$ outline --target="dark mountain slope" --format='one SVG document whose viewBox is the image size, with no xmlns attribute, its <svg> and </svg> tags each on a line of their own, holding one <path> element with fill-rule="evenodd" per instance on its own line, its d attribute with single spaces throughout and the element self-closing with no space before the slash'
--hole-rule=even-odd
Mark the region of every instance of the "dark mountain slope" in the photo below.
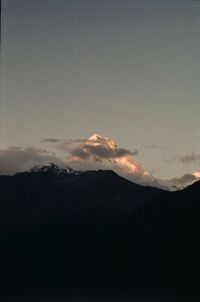
<svg viewBox="0 0 200 302">
<path fill-rule="evenodd" d="M 166 192 L 155 188 L 139 186 L 120 177 L 112 171 L 97 171 L 77 172 L 59 170 L 54 166 L 26 173 L 21 173 L 10 177 L 0 176 L 1 208 L 0 216 L 1 228 L 1 270 L 0 274 L 3 280 L 1 286 L 4 291 L 33 291 L 41 289 L 49 291 L 98 290 L 133 291 L 150 289 L 155 291 L 164 290 L 176 290 L 179 294 L 188 295 L 192 301 L 191 297 L 198 294 L 200 264 L 199 255 L 200 208 L 199 204 L 200 186 L 199 182 L 181 191 L 173 192 Z"/>
<path fill-rule="evenodd" d="M 111 274 L 114 281 L 114 271 L 119 270 L 116 265 L 117 253 L 115 249 L 117 236 L 117 225 L 135 209 L 157 196 L 165 193 L 161 189 L 140 186 L 122 178 L 112 171 L 90 171 L 84 172 L 60 170 L 53 165 L 27 173 L 20 173 L 14 176 L 0 176 L 0 184 L 1 200 L 0 204 L 1 240 L 1 277 L 3 278 L 4 290 L 13 291 L 39 287 L 56 288 L 62 286 L 68 290 L 74 287 L 84 288 L 88 282 L 95 283 L 97 287 L 104 287 L 106 283 L 106 276 Z M 111 282 L 109 277 L 108 287 L 114 286 L 115 282 Z M 101 274 L 103 283 L 100 282 Z"/>
<path fill-rule="evenodd" d="M 145 279 L 154 278 L 166 286 L 169 285 L 170 287 L 183 292 L 189 295 L 193 293 L 197 295 L 199 291 L 200 251 L 199 239 L 200 229 L 200 182 L 197 182 L 183 190 L 174 192 L 167 192 L 161 196 L 156 197 L 153 201 L 135 210 L 123 224 L 119 225 L 120 241 L 124 248 L 120 258 L 127 259 L 125 266 L 129 267 L 130 271 L 134 268 L 136 272 Z M 137 264 L 135 258 L 139 260 Z"/>
<path fill-rule="evenodd" d="M 75 221 L 81 217 L 86 218 L 90 217 L 94 222 L 105 223 L 107 218 L 111 219 L 129 213 L 135 208 L 150 200 L 158 194 L 163 193 L 160 189 L 148 187 L 142 187 L 122 178 L 112 171 L 102 171 L 104 170 L 94 171 L 78 172 L 59 170 L 54 166 L 50 166 L 44 170 L 44 167 L 38 170 L 27 173 L 20 173 L 14 176 L 0 176 L 0 181 L 1 201 L 0 205 L 1 209 L 1 221 L 9 224 L 26 222 L 33 223 L 39 222 L 41 218 L 43 224 L 47 220 L 62 219 L 65 221 Z"/>
</svg>

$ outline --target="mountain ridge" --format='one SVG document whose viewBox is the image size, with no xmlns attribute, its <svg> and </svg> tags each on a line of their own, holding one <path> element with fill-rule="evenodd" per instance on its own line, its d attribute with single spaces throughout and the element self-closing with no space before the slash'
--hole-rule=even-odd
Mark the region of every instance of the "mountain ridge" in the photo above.
<svg viewBox="0 0 200 302">
<path fill-rule="evenodd" d="M 90 212 L 91 218 L 95 214 L 95 216 L 100 222 L 101 218 L 97 211 L 110 215 L 106 219 L 114 217 L 113 213 L 121 218 L 121 213 L 131 212 L 136 207 L 152 198 L 157 194 L 162 194 L 163 190 L 151 187 L 143 187 L 121 177 L 111 170 L 85 171 L 77 171 L 63 169 L 51 164 L 52 165 L 42 167 L 26 172 L 22 172 L 18 173 L 13 176 L 0 176 L 0 188 L 2 196 L 1 209 L 1 217 L 4 217 L 4 220 L 13 221 L 14 217 L 24 220 L 28 217 L 32 220 L 36 219 L 41 210 L 48 209 L 50 217 L 54 215 L 54 211 L 62 213 L 63 219 L 70 219 L 76 216 L 78 210 L 82 217 Z M 8 211 L 14 207 L 15 211 Z M 7 202 L 2 202 L 4 198 Z M 48 215 L 44 217 L 46 219 Z"/>
<path fill-rule="evenodd" d="M 137 185 L 109 170 L 89 171 L 73 173 L 72 169 L 59 171 L 54 165 L 49 167 L 27 172 L 19 173 L 13 176 L 0 176 L 0 187 L 1 197 L 0 206 L 1 240 L 0 261 L 1 269 L 0 276 L 3 280 L 1 286 L 3 291 L 16 293 L 25 289 L 29 291 L 41 288 L 49 292 L 61 289 L 68 292 L 72 290 L 95 290 L 136 291 L 139 287 L 143 291 L 150 287 L 156 291 L 162 290 L 167 291 L 174 289 L 178 294 L 186 296 L 191 291 L 198 296 L 198 285 L 199 279 L 196 275 L 200 269 L 198 239 L 200 228 L 199 216 L 200 212 L 199 196 L 200 192 L 200 181 L 182 190 L 171 192 L 151 187 Z"/>
</svg>

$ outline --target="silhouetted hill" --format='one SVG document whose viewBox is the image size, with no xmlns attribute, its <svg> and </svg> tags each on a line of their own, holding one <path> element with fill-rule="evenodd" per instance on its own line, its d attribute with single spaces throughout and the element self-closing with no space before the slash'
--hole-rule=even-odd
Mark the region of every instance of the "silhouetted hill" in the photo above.
<svg viewBox="0 0 200 302">
<path fill-rule="evenodd" d="M 65 170 L 52 165 L 23 173 L 19 173 L 13 176 L 0 176 L 1 208 L 0 214 L 1 230 L 1 247 L 0 257 L 1 265 L 2 289 L 8 292 L 45 290 L 52 291 L 103 290 L 118 291 L 141 291 L 147 290 L 157 291 L 175 291 L 179 294 L 188 295 L 190 299 L 198 293 L 200 263 L 199 259 L 200 251 L 198 242 L 200 227 L 199 215 L 200 211 L 199 201 L 200 189 L 200 181 L 181 191 L 169 192 L 150 187 L 144 187 L 133 183 L 119 176 L 112 171 L 74 171 L 70 169 Z"/>
<path fill-rule="evenodd" d="M 126 223 L 119 227 L 121 239 L 124 245 L 125 255 L 121 256 L 128 260 L 126 264 L 131 269 L 134 267 L 140 277 L 142 273 L 148 279 L 153 277 L 159 280 L 161 284 L 183 293 L 191 298 L 193 294 L 199 298 L 199 292 L 200 250 L 199 242 L 200 222 L 200 182 L 197 182 L 192 185 L 180 191 L 172 192 L 167 192 L 161 196 L 157 196 L 154 200 L 149 203 L 144 205 L 137 209 L 126 219 Z M 140 260 L 137 264 L 132 256 L 134 256 Z M 134 234 L 132 240 L 130 240 L 133 230 Z"/>
<path fill-rule="evenodd" d="M 150 200 L 158 194 L 164 192 L 160 189 L 149 187 L 144 187 L 135 184 L 119 176 L 112 171 L 104 170 L 80 172 L 82 171 L 65 170 L 53 165 L 32 169 L 32 172 L 19 173 L 13 176 L 0 176 L 0 189 L 2 198 L 1 205 L 1 221 L 9 224 L 21 224 L 22 222 L 31 223 L 36 223 L 52 220 L 76 221 L 82 217 L 82 219 L 89 219 L 96 223 L 103 223 L 108 222 L 122 215 L 129 213 L 135 208 Z"/>
</svg>

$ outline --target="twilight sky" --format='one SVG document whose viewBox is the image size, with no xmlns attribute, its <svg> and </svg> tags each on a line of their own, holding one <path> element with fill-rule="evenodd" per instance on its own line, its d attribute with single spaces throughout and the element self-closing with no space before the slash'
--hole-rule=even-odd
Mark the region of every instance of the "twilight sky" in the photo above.
<svg viewBox="0 0 200 302">
<path fill-rule="evenodd" d="M 200 119 L 200 1 L 183 0 L 2 0 L 1 96 L 0 119 L 0 149 L 6 152 L 11 146 L 17 148 L 34 147 L 56 152 L 56 148 L 43 140 L 47 138 L 63 140 L 88 138 L 96 132 L 114 139 L 119 146 L 133 153 L 135 161 L 156 177 L 168 179 L 181 176 L 186 173 L 200 172 L 200 141 L 199 137 Z"/>
</svg>

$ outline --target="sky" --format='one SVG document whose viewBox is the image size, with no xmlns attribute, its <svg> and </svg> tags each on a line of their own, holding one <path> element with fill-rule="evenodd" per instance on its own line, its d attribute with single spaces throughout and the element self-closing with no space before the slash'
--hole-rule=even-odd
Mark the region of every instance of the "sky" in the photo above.
<svg viewBox="0 0 200 302">
<path fill-rule="evenodd" d="M 199 138 L 200 118 L 200 1 L 187 0 L 21 0 L 2 0 L 1 69 L 0 134 L 0 160 L 7 158 L 11 163 L 10 152 L 23 152 L 27 150 L 36 152 L 47 152 L 50 157 L 64 150 L 70 154 L 69 149 L 59 148 L 46 139 L 52 138 L 61 144 L 71 141 L 86 140 L 94 133 L 114 139 L 118 147 L 131 152 L 135 162 L 156 178 L 170 179 L 200 171 L 200 142 Z"/>
</svg>

